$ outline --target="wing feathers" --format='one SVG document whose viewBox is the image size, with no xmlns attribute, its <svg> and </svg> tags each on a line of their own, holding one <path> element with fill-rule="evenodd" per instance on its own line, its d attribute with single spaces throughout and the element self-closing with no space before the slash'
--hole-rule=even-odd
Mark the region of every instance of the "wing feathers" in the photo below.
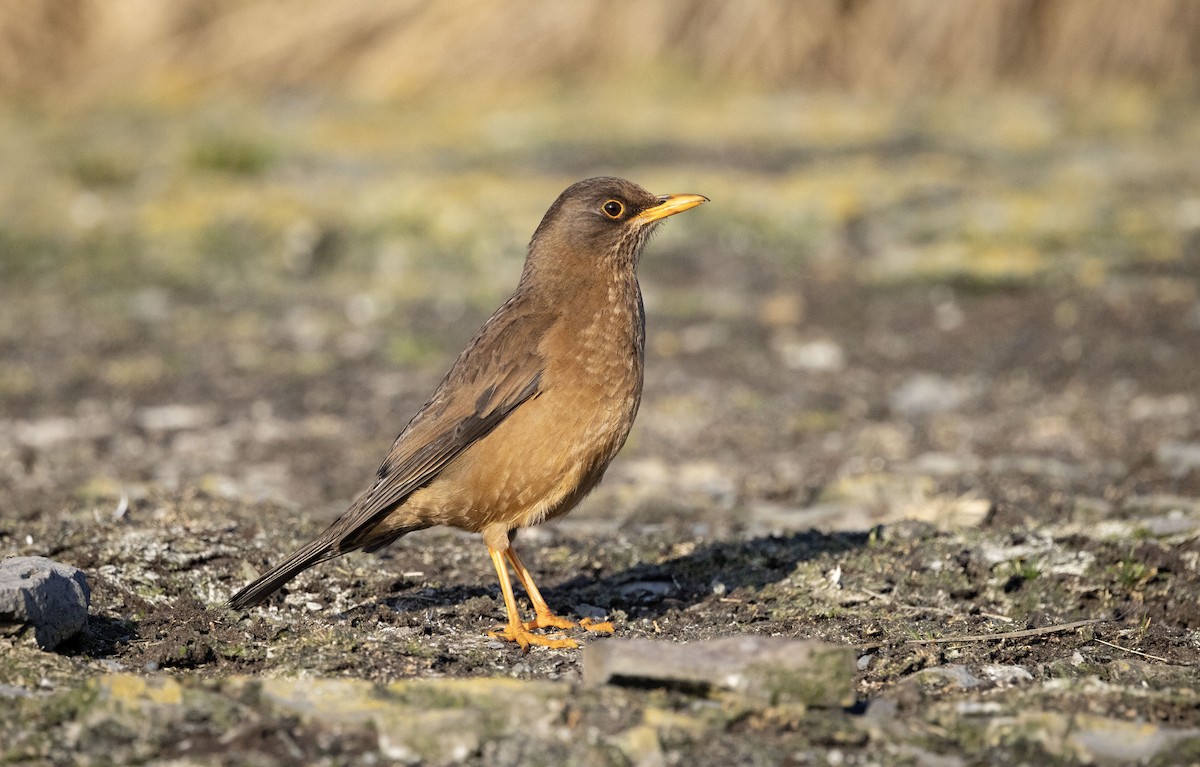
<svg viewBox="0 0 1200 767">
<path fill-rule="evenodd" d="M 448 464 L 489 433 L 528 400 L 539 395 L 545 363 L 537 349 L 538 338 L 553 318 L 528 310 L 518 293 L 496 312 L 459 357 L 428 402 L 421 408 L 399 435 L 379 469 L 375 483 L 322 534 L 233 596 L 228 605 L 240 609 L 260 602 L 304 569 L 370 542 L 369 532 L 412 493 L 435 479 Z"/>
</svg>

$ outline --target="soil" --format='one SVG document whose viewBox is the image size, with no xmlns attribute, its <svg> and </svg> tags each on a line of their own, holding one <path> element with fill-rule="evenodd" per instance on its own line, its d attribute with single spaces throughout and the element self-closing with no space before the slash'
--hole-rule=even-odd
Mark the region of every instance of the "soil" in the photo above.
<svg viewBox="0 0 1200 767">
<path fill-rule="evenodd" d="M 823 240 L 825 250 L 792 262 L 738 243 L 689 236 L 687 214 L 648 248 L 641 271 L 648 307 L 647 381 L 638 426 L 601 487 L 567 519 L 522 533 L 517 542 L 550 604 L 568 616 L 612 619 L 618 637 L 694 641 L 743 633 L 816 639 L 856 648 L 858 704 L 837 716 L 854 718 L 883 705 L 918 730 L 894 741 L 961 762 L 1037 754 L 1036 739 L 972 739 L 958 727 L 966 704 L 1104 717 L 1187 731 L 1200 726 L 1195 670 L 1200 659 L 1200 253 L 1194 231 L 1168 260 L 1127 258 L 1090 283 L 1057 277 L 879 276 L 901 211 L 889 206 L 850 217 Z M 504 619 L 494 572 L 478 538 L 447 529 L 415 533 L 377 555 L 354 554 L 306 572 L 262 607 L 236 614 L 220 606 L 233 591 L 327 525 L 370 478 L 390 442 L 515 276 L 510 252 L 496 269 L 482 267 L 482 297 L 456 291 L 451 266 L 413 267 L 433 292 L 372 302 L 354 237 L 331 228 L 306 265 L 238 282 L 245 266 L 215 264 L 184 284 L 100 276 L 97 289 L 63 268 L 10 269 L 5 288 L 0 358 L 15 361 L 0 381 L 0 553 L 49 556 L 84 569 L 93 588 L 89 632 L 52 655 L 14 643 L 0 669 L 0 684 L 23 690 L 65 690 L 114 671 L 201 684 L 239 677 L 343 677 L 385 684 L 413 678 L 492 677 L 580 682 L 580 652 L 537 648 L 526 654 L 485 634 Z M 848 735 L 843 725 L 760 710 L 716 726 L 710 759 L 737 759 L 751 733 L 776 755 L 837 751 L 850 760 L 885 755 L 887 736 Z M 606 738 L 632 726 L 586 692 L 579 714 Z M 630 705 L 682 710 L 695 703 L 689 695 L 641 690 Z M 886 163 L 897 152 L 955 155 L 953 148 L 885 144 L 858 151 Z M 334 760 L 314 739 L 319 726 L 292 724 L 300 753 Z M 663 749 L 708 763 L 699 736 Z M 346 755 L 370 751 L 369 739 L 345 741 Z M 721 200 L 694 213 L 721 219 Z M 945 669 L 969 668 L 975 684 Z"/>
</svg>

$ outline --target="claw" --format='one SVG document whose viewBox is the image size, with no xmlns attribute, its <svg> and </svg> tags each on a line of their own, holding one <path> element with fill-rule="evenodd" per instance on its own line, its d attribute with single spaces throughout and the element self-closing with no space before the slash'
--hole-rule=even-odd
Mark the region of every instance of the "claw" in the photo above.
<svg viewBox="0 0 1200 767">
<path fill-rule="evenodd" d="M 560 617 L 549 612 L 537 614 L 533 620 L 529 621 L 524 624 L 527 629 L 532 630 L 543 628 L 553 628 L 565 630 L 571 629 L 577 627 L 576 623 L 568 619 Z"/>
<path fill-rule="evenodd" d="M 576 649 L 578 645 L 572 638 L 548 636 L 533 633 L 520 623 L 515 627 L 511 624 L 488 632 L 489 637 L 505 641 L 514 641 L 524 652 L 528 652 L 530 645 L 546 646 L 554 649 Z"/>
</svg>

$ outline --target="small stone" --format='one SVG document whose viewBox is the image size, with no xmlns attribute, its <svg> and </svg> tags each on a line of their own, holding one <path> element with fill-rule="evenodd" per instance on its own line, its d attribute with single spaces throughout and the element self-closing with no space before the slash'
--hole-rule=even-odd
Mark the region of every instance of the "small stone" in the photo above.
<svg viewBox="0 0 1200 767">
<path fill-rule="evenodd" d="M 981 674 L 988 679 L 999 684 L 1008 685 L 1014 685 L 1024 682 L 1033 681 L 1033 676 L 1025 667 L 1014 665 L 988 664 L 981 667 Z"/>
<path fill-rule="evenodd" d="M 920 373 L 910 377 L 890 393 L 889 404 L 892 411 L 897 415 L 907 417 L 955 411 L 975 396 L 975 387 L 967 382 L 948 379 L 938 375 L 926 373 Z"/>
<path fill-rule="evenodd" d="M 604 609 L 592 604 L 580 602 L 572 606 L 572 612 L 577 616 L 584 618 L 589 618 L 595 621 L 604 621 L 608 616 L 608 612 Z"/>
<path fill-rule="evenodd" d="M 678 594 L 679 589 L 673 580 L 637 580 L 619 586 L 618 592 L 623 600 L 645 603 L 652 603 Z"/>
<path fill-rule="evenodd" d="M 968 453 L 925 452 L 916 457 L 911 464 L 912 470 L 917 473 L 938 476 L 953 476 L 978 471 L 982 461 L 978 456 Z"/>
<path fill-rule="evenodd" d="M 1000 703 L 996 701 L 963 701 L 955 704 L 955 711 L 962 716 L 976 716 L 983 717 L 1000 715 L 1004 710 L 1004 706 Z"/>
<path fill-rule="evenodd" d="M 779 354 L 785 366 L 791 369 L 809 372 L 836 372 L 845 368 L 845 354 L 841 346 L 831 340 L 813 340 L 804 342 L 798 341 L 787 341 L 777 344 Z"/>
<path fill-rule="evenodd" d="M 87 624 L 90 590 L 84 573 L 75 567 L 42 557 L 11 557 L 0 562 L 0 632 L 21 633 L 32 626 L 35 640 L 42 649 L 52 650 L 84 629 Z"/>
<path fill-rule="evenodd" d="M 1194 744 L 1200 739 L 1200 729 L 1178 730 L 1163 728 L 1151 723 L 1126 721 L 1113 718 L 1081 714 L 1074 716 L 1073 727 L 1066 740 L 1069 751 L 1081 758 L 1084 763 L 1096 762 L 1128 764 L 1148 762 L 1161 754 L 1169 754 L 1171 749 L 1177 747 L 1180 741 L 1189 740 Z"/>
<path fill-rule="evenodd" d="M 682 644 L 655 640 L 609 640 L 590 643 L 583 650 L 584 682 L 589 685 L 612 684 L 647 684 L 707 691 L 714 689 L 732 691 L 752 700 L 770 705 L 789 703 L 820 707 L 844 707 L 854 701 L 854 649 L 815 641 L 772 637 L 742 636 Z"/>
<path fill-rule="evenodd" d="M 161 432 L 190 430 L 209 425 L 215 421 L 216 411 L 211 407 L 177 404 L 141 408 L 136 417 L 139 426 L 149 432 Z"/>
<path fill-rule="evenodd" d="M 1200 519 L 1179 511 L 1173 511 L 1165 515 L 1147 518 L 1140 520 L 1137 526 L 1139 533 L 1159 538 L 1188 534 L 1200 527 Z"/>
<path fill-rule="evenodd" d="M 928 668 L 915 673 L 914 677 L 926 685 L 940 688 L 951 686 L 963 689 L 969 689 L 980 686 L 984 682 L 973 674 L 966 666 L 959 664 L 949 664 L 940 666 Z"/>
<path fill-rule="evenodd" d="M 28 698 L 33 697 L 33 693 L 26 688 L 4 684 L 0 684 L 0 698 Z"/>
<path fill-rule="evenodd" d="M 1054 757 L 1069 757 L 1071 763 L 1124 765 L 1147 763 L 1159 757 L 1181 752 L 1190 753 L 1200 742 L 1200 728 L 1176 729 L 1141 721 L 1132 721 L 1080 713 L 1073 715 L 1050 711 L 1028 710 L 1011 717 L 995 717 L 988 723 L 988 741 L 996 743 L 1030 742 Z"/>
<path fill-rule="evenodd" d="M 643 724 L 632 727 L 619 735 L 614 740 L 615 744 L 633 767 L 665 767 L 666 763 L 660 742 L 657 730 L 648 724 Z"/>
<path fill-rule="evenodd" d="M 1155 459 L 1158 464 L 1164 467 L 1173 478 L 1179 479 L 1193 471 L 1200 470 L 1200 443 L 1166 442 L 1158 446 L 1155 451 Z"/>
</svg>

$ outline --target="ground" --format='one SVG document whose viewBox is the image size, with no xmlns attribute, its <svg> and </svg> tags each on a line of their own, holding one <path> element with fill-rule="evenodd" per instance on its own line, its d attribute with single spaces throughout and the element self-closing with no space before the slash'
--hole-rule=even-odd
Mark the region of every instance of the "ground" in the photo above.
<svg viewBox="0 0 1200 767">
<path fill-rule="evenodd" d="M 596 117 L 583 102 L 556 111 L 497 112 L 463 127 L 455 109 L 432 115 L 422 133 L 391 109 L 271 104 L 12 112 L 5 115 L 0 229 L 0 554 L 45 555 L 83 568 L 93 591 L 89 633 L 53 654 L 18 642 L 4 650 L 0 689 L 16 703 L 0 725 L 11 762 L 186 759 L 232 763 L 229 744 L 277 761 L 531 761 L 515 746 L 514 728 L 555 756 L 594 763 L 988 763 L 1103 759 L 1088 732 L 1140 747 L 1129 757 L 1162 764 L 1200 759 L 1200 104 L 1119 91 L 1074 102 L 1017 94 L 933 102 L 909 109 L 844 98 L 773 98 L 726 105 L 709 130 L 682 131 L 671 144 L 645 122 Z M 641 269 L 648 319 L 647 382 L 636 430 L 602 485 L 563 521 L 527 531 L 517 541 L 557 609 L 577 617 L 608 617 L 618 637 L 692 641 L 744 633 L 819 639 L 855 649 L 857 702 L 843 711 L 749 706 L 685 690 L 582 688 L 580 651 L 536 649 L 528 654 L 488 638 L 504 607 L 483 544 L 463 532 L 431 530 L 409 536 L 378 555 L 355 554 L 305 573 L 262 608 L 234 614 L 221 603 L 259 572 L 314 535 L 369 481 L 397 432 L 515 279 L 540 213 L 570 180 L 602 171 L 628 176 L 657 192 L 702 192 L 714 202 L 675 219 L 648 247 Z M 382 723 L 336 725 L 294 701 L 293 678 L 367 685 L 335 689 L 345 700 L 382 695 L 432 732 L 475 732 L 458 751 L 387 745 Z M 549 720 L 495 719 L 503 701 L 551 702 Z M 478 678 L 479 687 L 436 687 L 448 678 Z M 449 695 L 431 719 L 422 695 Z"/>
</svg>

